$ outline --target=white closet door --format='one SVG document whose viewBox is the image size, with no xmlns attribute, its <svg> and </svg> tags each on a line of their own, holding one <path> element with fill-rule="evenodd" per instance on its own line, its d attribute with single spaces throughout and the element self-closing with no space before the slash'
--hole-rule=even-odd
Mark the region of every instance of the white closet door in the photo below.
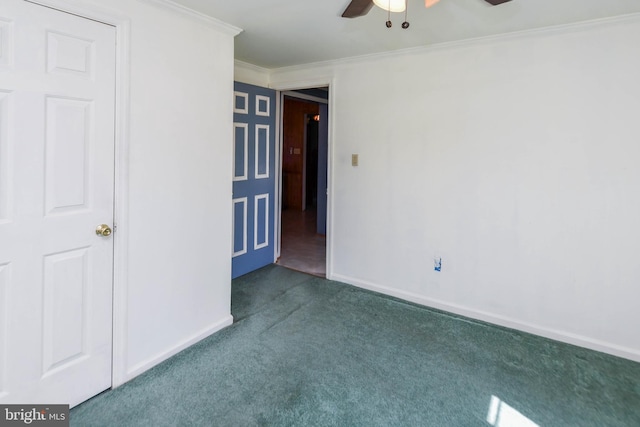
<svg viewBox="0 0 640 427">
<path fill-rule="evenodd" d="M 74 406 L 111 386 L 112 340 L 113 236 L 97 235 L 96 227 L 102 224 L 111 227 L 113 220 L 114 167 L 115 27 L 19 0 L 2 0 L 0 11 L 0 403 L 66 403 Z"/>
</svg>

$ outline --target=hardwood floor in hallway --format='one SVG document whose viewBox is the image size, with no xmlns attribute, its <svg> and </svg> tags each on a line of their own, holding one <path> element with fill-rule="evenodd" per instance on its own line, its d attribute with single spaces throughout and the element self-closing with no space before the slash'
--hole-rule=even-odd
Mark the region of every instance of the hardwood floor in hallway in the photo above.
<svg viewBox="0 0 640 427">
<path fill-rule="evenodd" d="M 281 254 L 277 264 L 288 268 L 321 277 L 326 277 L 326 236 L 317 234 L 316 229 L 316 209 L 309 209 L 302 211 L 288 209 L 282 211 L 282 223 Z"/>
</svg>

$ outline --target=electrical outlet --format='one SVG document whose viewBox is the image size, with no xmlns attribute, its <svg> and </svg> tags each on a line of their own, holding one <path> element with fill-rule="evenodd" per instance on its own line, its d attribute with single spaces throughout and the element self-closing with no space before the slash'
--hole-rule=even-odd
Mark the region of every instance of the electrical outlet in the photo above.
<svg viewBox="0 0 640 427">
<path fill-rule="evenodd" d="M 358 166 L 358 154 L 352 154 L 352 158 L 351 163 L 352 161 L 352 166 Z"/>
</svg>

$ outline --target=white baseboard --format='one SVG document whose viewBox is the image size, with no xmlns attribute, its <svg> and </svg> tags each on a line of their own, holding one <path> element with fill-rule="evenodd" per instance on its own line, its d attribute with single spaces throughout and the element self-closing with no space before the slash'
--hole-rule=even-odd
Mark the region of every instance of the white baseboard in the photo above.
<svg viewBox="0 0 640 427">
<path fill-rule="evenodd" d="M 376 292 L 439 310 L 504 327 L 517 330 L 573 345 L 613 355 L 634 361 L 640 362 L 640 350 L 625 347 L 595 339 L 559 330 L 539 326 L 508 317 L 473 309 L 459 305 L 424 297 L 416 294 L 379 285 L 351 277 L 332 273 L 331 279 Z"/>
<path fill-rule="evenodd" d="M 183 350 L 232 324 L 233 322 L 233 316 L 229 315 L 218 322 L 208 327 L 170 349 L 162 352 L 142 362 L 137 364 L 127 371 L 124 383 L 130 380 L 146 371 L 173 356 Z"/>
</svg>

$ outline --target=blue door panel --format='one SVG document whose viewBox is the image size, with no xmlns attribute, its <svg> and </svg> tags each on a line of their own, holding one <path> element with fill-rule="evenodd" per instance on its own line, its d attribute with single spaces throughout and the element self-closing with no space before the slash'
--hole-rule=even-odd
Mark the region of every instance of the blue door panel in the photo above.
<svg viewBox="0 0 640 427">
<path fill-rule="evenodd" d="M 234 173 L 233 175 L 234 181 L 246 179 L 248 172 L 248 124 L 244 123 L 234 123 Z"/>
<path fill-rule="evenodd" d="M 275 91 L 266 88 L 235 82 L 234 111 L 233 208 L 233 240 L 232 277 L 235 278 L 274 262 L 274 242 L 275 206 L 274 202 L 275 176 Z"/>
<path fill-rule="evenodd" d="M 246 228 L 247 206 L 247 198 L 240 198 L 233 201 L 233 223 L 234 227 L 233 240 L 233 257 L 246 253 L 247 249 L 247 232 Z"/>
<path fill-rule="evenodd" d="M 261 248 L 269 245 L 269 211 L 268 213 L 269 205 L 269 199 L 268 194 L 256 196 L 254 209 L 255 219 L 254 240 L 255 248 Z"/>
</svg>

